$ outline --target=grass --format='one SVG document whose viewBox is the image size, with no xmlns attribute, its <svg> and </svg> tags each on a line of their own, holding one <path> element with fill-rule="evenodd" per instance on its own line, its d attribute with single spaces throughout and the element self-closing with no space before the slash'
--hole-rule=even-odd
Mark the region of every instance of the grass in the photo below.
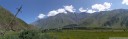
<svg viewBox="0 0 128 39">
<path fill-rule="evenodd" d="M 92 32 L 84 30 L 64 30 L 61 32 L 52 32 L 46 33 L 54 37 L 57 37 L 59 39 L 109 39 L 109 37 L 128 37 L 128 32 L 127 31 L 123 31 L 119 32 L 119 31 L 114 32 L 110 31 L 104 32 L 95 32 L 97 31 Z"/>
<path fill-rule="evenodd" d="M 4 36 L 0 36 L 0 39 L 18 39 L 19 32 L 8 31 Z"/>
<path fill-rule="evenodd" d="M 128 37 L 128 31 L 119 30 L 109 31 L 93 30 L 63 30 L 58 32 L 54 31 L 51 31 L 43 33 L 39 32 L 36 33 L 34 30 L 33 34 L 34 33 L 38 36 L 34 36 L 35 38 L 32 38 L 34 39 L 36 38 L 41 39 L 109 39 L 109 37 Z M 7 33 L 3 36 L 0 36 L 0 39 L 20 39 L 19 36 L 21 33 L 19 32 L 11 32 L 11 31 Z M 32 36 L 32 34 L 26 34 L 25 37 L 26 35 L 29 36 L 29 35 Z M 31 33 L 33 32 L 28 32 Z"/>
</svg>

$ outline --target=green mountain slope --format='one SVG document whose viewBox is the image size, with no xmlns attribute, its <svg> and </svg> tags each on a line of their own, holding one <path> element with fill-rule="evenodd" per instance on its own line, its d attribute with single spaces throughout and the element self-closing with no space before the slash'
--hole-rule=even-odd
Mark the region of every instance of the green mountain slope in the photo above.
<svg viewBox="0 0 128 39">
<path fill-rule="evenodd" d="M 78 13 L 74 14 L 69 12 L 68 14 L 64 14 L 60 13 L 62 14 L 57 14 L 56 16 L 50 17 L 43 19 L 41 19 L 33 23 L 32 24 L 36 26 L 40 26 L 40 27 L 44 28 L 48 27 L 46 28 L 61 28 L 59 27 L 64 28 L 62 27 L 69 28 L 79 27 L 82 28 L 82 27 L 85 28 L 83 27 L 90 28 L 102 28 L 117 29 L 127 29 L 128 27 L 128 10 L 126 9 L 114 9 L 116 10 L 106 11 L 96 12 L 92 14 L 86 13 Z"/>
<path fill-rule="evenodd" d="M 85 18 L 89 15 L 91 14 L 89 14 L 85 13 L 87 14 L 81 13 L 82 14 L 76 13 L 76 14 L 68 12 L 70 13 L 66 14 L 61 13 L 55 16 L 53 16 L 43 19 L 37 20 L 36 22 L 32 23 L 32 25 L 41 27 L 43 29 L 48 29 L 59 28 L 63 27 L 67 25 L 68 25 L 72 24 L 70 25 L 75 24 L 77 25 L 79 21 L 80 20 Z M 78 15 L 78 19 L 77 17 Z"/>
<path fill-rule="evenodd" d="M 108 11 L 104 11 L 93 14 L 92 15 L 92 16 L 86 19 L 83 19 L 81 24 L 80 25 L 80 26 L 93 27 L 98 27 L 107 28 L 120 29 L 126 29 L 128 26 L 128 10 L 124 9 L 118 9 L 116 10 Z M 83 20 L 84 20 L 84 21 L 83 22 Z"/>
<path fill-rule="evenodd" d="M 0 5 L 0 30 L 9 30 L 10 27 L 12 27 L 12 29 L 17 31 L 22 30 L 24 30 L 28 28 L 28 26 L 25 22 L 18 18 L 16 18 L 10 26 L 7 26 L 10 22 L 14 16 L 15 15 L 11 14 L 12 13 L 2 7 Z"/>
</svg>

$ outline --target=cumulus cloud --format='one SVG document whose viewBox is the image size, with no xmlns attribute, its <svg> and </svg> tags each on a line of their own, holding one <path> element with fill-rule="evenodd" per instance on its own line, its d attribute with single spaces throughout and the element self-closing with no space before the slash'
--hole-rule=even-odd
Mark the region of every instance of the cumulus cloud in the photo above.
<svg viewBox="0 0 128 39">
<path fill-rule="evenodd" d="M 60 13 L 65 13 L 66 14 L 67 13 L 65 9 L 61 8 L 57 10 L 53 10 L 49 12 L 47 16 L 54 16 Z"/>
<path fill-rule="evenodd" d="M 65 9 L 64 9 L 61 8 L 56 11 L 59 13 L 67 13 Z"/>
<path fill-rule="evenodd" d="M 39 19 L 43 19 L 46 15 L 42 14 L 39 14 L 38 17 Z"/>
<path fill-rule="evenodd" d="M 113 3 L 105 2 L 103 3 L 105 4 L 96 4 L 92 5 L 92 9 L 99 10 L 97 11 L 102 11 L 109 10 L 112 4 Z"/>
<path fill-rule="evenodd" d="M 65 13 L 66 15 L 67 11 L 71 12 L 75 12 L 75 10 L 73 6 L 71 5 L 69 6 L 64 6 L 64 8 L 58 8 L 60 9 L 50 11 L 47 16 L 54 16 L 60 13 Z"/>
<path fill-rule="evenodd" d="M 83 9 L 81 6 L 79 9 L 80 12 L 85 12 L 92 13 L 102 11 L 110 10 L 112 3 L 106 2 L 102 3 L 104 4 L 95 4 L 91 6 L 91 9 Z"/>
<path fill-rule="evenodd" d="M 128 0 L 123 0 L 122 3 L 123 4 L 128 5 Z"/>
<path fill-rule="evenodd" d="M 51 11 L 50 11 L 47 16 L 54 16 L 59 13 L 55 10 Z"/>
<path fill-rule="evenodd" d="M 93 13 L 97 11 L 90 9 L 86 11 L 89 13 Z"/>
<path fill-rule="evenodd" d="M 75 12 L 75 10 L 73 6 L 71 5 L 69 6 L 64 6 L 64 9 L 70 12 Z"/>
<path fill-rule="evenodd" d="M 109 10 L 111 7 L 112 3 L 106 2 L 103 3 L 105 4 L 95 4 L 91 6 L 91 9 L 83 9 L 83 7 L 80 7 L 79 10 L 81 12 L 85 12 L 92 13 L 102 11 Z M 63 6 L 63 8 L 60 8 L 56 10 L 49 11 L 47 15 L 41 14 L 39 14 L 38 18 L 41 19 L 45 17 L 46 16 L 50 17 L 48 16 L 54 16 L 60 13 L 65 13 L 66 15 L 67 11 L 69 12 L 73 12 L 71 13 L 76 12 L 76 9 L 71 5 L 67 5 L 69 6 Z M 128 0 L 123 0 L 122 4 L 124 4 L 128 5 Z"/>
<path fill-rule="evenodd" d="M 83 9 L 83 7 L 79 8 L 79 11 L 82 12 L 86 12 L 88 10 Z"/>
</svg>

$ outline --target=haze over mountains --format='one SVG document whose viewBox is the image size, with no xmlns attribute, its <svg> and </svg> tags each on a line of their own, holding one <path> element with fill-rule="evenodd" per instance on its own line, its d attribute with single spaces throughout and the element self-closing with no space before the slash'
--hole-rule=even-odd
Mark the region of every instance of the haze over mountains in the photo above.
<svg viewBox="0 0 128 39">
<path fill-rule="evenodd" d="M 116 10 L 106 11 L 96 12 L 92 14 L 85 12 L 77 13 L 73 12 L 75 13 L 69 12 L 67 14 L 63 13 L 60 13 L 54 16 L 51 16 L 47 18 L 41 19 L 38 20 L 33 23 L 32 24 L 32 25 L 41 27 L 43 29 L 51 29 L 58 28 L 62 28 L 66 26 L 73 27 L 77 27 L 75 26 L 80 27 L 84 27 L 99 28 L 105 28 L 120 29 L 126 29 L 128 25 L 128 10 L 126 9 L 114 9 Z"/>
</svg>

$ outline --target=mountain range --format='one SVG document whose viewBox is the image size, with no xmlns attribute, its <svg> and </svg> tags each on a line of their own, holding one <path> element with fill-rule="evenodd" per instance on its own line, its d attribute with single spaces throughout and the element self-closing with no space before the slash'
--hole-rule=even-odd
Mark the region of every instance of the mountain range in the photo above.
<svg viewBox="0 0 128 39">
<path fill-rule="evenodd" d="M 116 10 L 104 11 L 96 12 L 91 14 L 86 12 L 76 13 L 68 12 L 67 14 L 61 13 L 54 16 L 48 17 L 49 18 L 40 19 L 32 23 L 31 24 L 35 26 L 41 27 L 43 29 L 52 29 L 57 28 L 72 27 L 79 27 L 94 28 L 104 28 L 119 29 L 127 29 L 128 25 L 128 10 L 126 9 L 114 9 Z"/>
</svg>

